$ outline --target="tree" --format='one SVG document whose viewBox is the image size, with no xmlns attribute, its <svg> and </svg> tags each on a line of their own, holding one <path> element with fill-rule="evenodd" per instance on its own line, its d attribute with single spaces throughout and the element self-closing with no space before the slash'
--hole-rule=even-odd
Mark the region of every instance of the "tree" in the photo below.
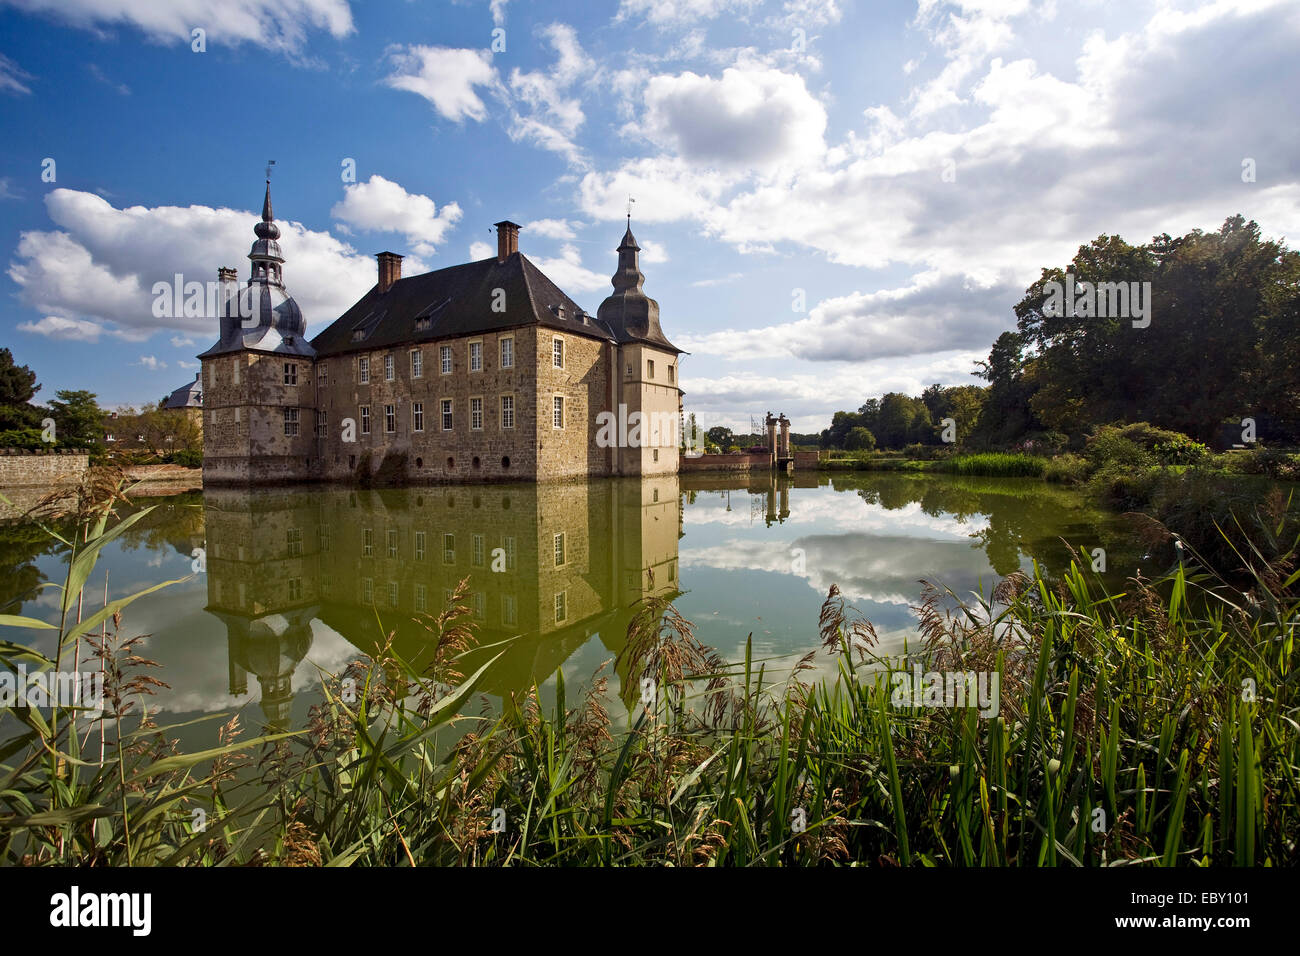
<svg viewBox="0 0 1300 956">
<path fill-rule="evenodd" d="M 41 417 L 40 410 L 29 403 L 39 389 L 36 373 L 26 366 L 17 365 L 9 348 L 0 348 L 0 431 L 16 430 L 39 427 Z"/>
<path fill-rule="evenodd" d="M 876 445 L 875 436 L 865 427 L 858 426 L 851 429 L 847 437 L 845 444 L 846 449 L 853 450 L 873 450 Z"/>
<path fill-rule="evenodd" d="M 101 444 L 103 437 L 103 422 L 104 414 L 97 403 L 95 394 L 82 390 L 61 390 L 56 393 L 56 400 L 50 402 L 50 417 L 54 419 L 56 439 L 60 445 L 68 447 L 94 447 Z"/>
<path fill-rule="evenodd" d="M 720 447 L 725 448 L 737 442 L 731 429 L 724 426 L 714 426 L 707 430 L 705 434 L 709 441 Z"/>
</svg>

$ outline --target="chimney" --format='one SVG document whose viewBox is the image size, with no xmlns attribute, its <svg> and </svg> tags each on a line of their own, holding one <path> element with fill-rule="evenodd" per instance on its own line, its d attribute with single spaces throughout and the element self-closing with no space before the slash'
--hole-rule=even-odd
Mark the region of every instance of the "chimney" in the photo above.
<svg viewBox="0 0 1300 956">
<path fill-rule="evenodd" d="M 508 220 L 495 223 L 498 237 L 498 262 L 503 262 L 512 254 L 518 251 L 518 235 L 521 227 L 517 224 Z"/>
<path fill-rule="evenodd" d="M 219 267 L 218 272 L 218 281 L 223 284 L 230 282 L 238 282 L 238 277 L 237 272 L 234 268 L 226 267 Z"/>
<path fill-rule="evenodd" d="M 401 279 L 401 262 L 404 257 L 388 251 L 377 254 L 378 266 L 378 293 L 385 294 L 397 280 Z"/>
</svg>

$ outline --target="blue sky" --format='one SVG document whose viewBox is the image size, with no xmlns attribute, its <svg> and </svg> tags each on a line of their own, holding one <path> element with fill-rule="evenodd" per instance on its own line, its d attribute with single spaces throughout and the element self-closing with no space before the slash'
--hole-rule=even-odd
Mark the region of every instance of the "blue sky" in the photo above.
<svg viewBox="0 0 1300 956">
<path fill-rule="evenodd" d="M 649 293 L 660 301 L 664 331 L 690 354 L 681 365 L 687 405 L 706 424 L 744 425 L 751 414 L 785 410 L 799 431 L 824 428 L 832 412 L 888 391 L 964 383 L 997 334 L 1014 323 L 1011 307 L 1044 265 L 1063 265 L 1078 246 L 1105 232 L 1133 240 L 1217 225 L 1239 211 L 1278 239 L 1300 233 L 1300 4 L 1267 0 L 1102 2 L 1051 0 L 624 0 L 614 3 L 295 0 L 0 0 L 0 241 L 5 253 L 0 340 L 37 371 L 45 400 L 62 388 L 90 388 L 107 405 L 152 402 L 190 378 L 216 331 L 207 320 L 154 318 L 150 289 L 159 279 L 214 280 L 217 266 L 236 266 L 243 280 L 268 158 L 289 288 L 317 332 L 374 284 L 376 251 L 404 253 L 406 275 L 485 256 L 495 246 L 490 224 L 506 217 L 524 224 L 520 248 L 591 312 L 607 294 L 629 194 Z"/>
</svg>

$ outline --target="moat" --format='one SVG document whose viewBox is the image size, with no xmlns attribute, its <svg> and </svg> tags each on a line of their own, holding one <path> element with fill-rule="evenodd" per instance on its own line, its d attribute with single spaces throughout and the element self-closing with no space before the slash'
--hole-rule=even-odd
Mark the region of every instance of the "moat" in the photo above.
<svg viewBox="0 0 1300 956">
<path fill-rule="evenodd" d="M 961 595 L 989 591 L 999 577 L 1037 562 L 1056 575 L 1068 566 L 1067 542 L 1082 550 L 1104 547 L 1116 586 L 1140 567 L 1149 577 L 1163 570 L 1163 556 L 1147 556 L 1120 518 L 1098 510 L 1077 492 L 1026 479 L 962 479 L 943 476 L 803 473 L 791 478 L 693 475 L 534 485 L 449 486 L 367 491 L 317 487 L 246 491 L 216 489 L 132 503 L 155 510 L 106 550 L 87 589 L 87 606 L 99 606 L 106 572 L 112 596 L 128 594 L 165 580 L 181 580 L 132 604 L 124 615 L 123 635 L 148 634 L 140 653 L 162 665 L 153 674 L 169 684 L 148 701 L 166 723 L 240 710 L 245 727 L 301 727 L 318 695 L 321 672 L 336 674 L 391 635 L 397 652 L 418 665 L 429 643 L 425 614 L 435 614 L 464 577 L 478 648 L 466 659 L 466 674 L 497 651 L 504 651 L 479 689 L 490 698 L 539 683 L 546 701 L 561 667 L 570 686 L 584 683 L 622 648 L 633 606 L 644 593 L 669 595 L 703 640 L 729 661 L 743 658 L 747 635 L 774 679 L 784 679 L 800 656 L 818 647 L 817 612 L 833 582 L 876 625 L 882 653 L 897 653 L 915 636 L 913 611 L 924 578 Z M 0 611 L 57 621 L 57 592 L 39 584 L 64 579 L 63 561 L 36 526 L 0 526 L 4 571 Z M 193 743 L 206 745 L 216 729 L 203 722 Z M 619 675 L 609 668 L 611 697 Z"/>
</svg>

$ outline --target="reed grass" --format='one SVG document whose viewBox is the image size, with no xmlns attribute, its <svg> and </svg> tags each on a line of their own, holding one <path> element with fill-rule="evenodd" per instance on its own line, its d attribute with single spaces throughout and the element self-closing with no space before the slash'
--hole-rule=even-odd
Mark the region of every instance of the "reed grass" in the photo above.
<svg viewBox="0 0 1300 956">
<path fill-rule="evenodd" d="M 832 585 L 817 623 L 833 672 L 815 680 L 816 649 L 795 662 L 756 658 L 749 643 L 743 660 L 724 664 L 662 598 L 641 602 L 621 656 L 574 700 L 560 671 L 552 707 L 543 708 L 538 688 L 471 715 L 477 684 L 493 661 L 464 676 L 458 664 L 474 637 L 463 584 L 442 614 L 427 618 L 432 663 L 418 672 L 386 649 L 322 681 L 322 699 L 302 732 L 244 738 L 229 714 L 211 717 L 215 748 L 179 753 L 170 727 L 155 726 L 136 640 L 120 638 L 122 612 L 142 591 L 59 631 L 61 652 L 107 623 L 113 632 L 91 644 L 111 679 L 104 752 L 87 752 L 77 736 L 91 737 L 88 715 L 17 712 L 23 731 L 0 745 L 0 861 L 6 864 L 141 865 L 637 865 L 1250 866 L 1295 864 L 1300 833 L 1300 740 L 1293 663 L 1297 601 L 1296 541 L 1276 555 L 1240 553 L 1250 584 L 1244 595 L 1186 552 L 1186 563 L 1161 581 L 1132 580 L 1123 593 L 1111 593 L 1080 559 L 1057 581 L 1038 570 L 1011 575 L 988 594 L 963 597 L 927 585 L 916 606 L 920 640 L 904 663 L 878 656 L 875 630 Z M 890 689 L 896 667 L 998 672 L 1002 684 L 997 714 L 898 704 Z M 97 518 L 73 541 L 64 604 L 89 577 L 95 558 L 131 518 L 110 527 Z M 4 665 L 55 663 L 19 642 L 2 643 Z M 610 717 L 609 681 L 617 679 L 627 720 Z M 30 619 L 4 618 L 6 628 L 41 627 Z"/>
</svg>

